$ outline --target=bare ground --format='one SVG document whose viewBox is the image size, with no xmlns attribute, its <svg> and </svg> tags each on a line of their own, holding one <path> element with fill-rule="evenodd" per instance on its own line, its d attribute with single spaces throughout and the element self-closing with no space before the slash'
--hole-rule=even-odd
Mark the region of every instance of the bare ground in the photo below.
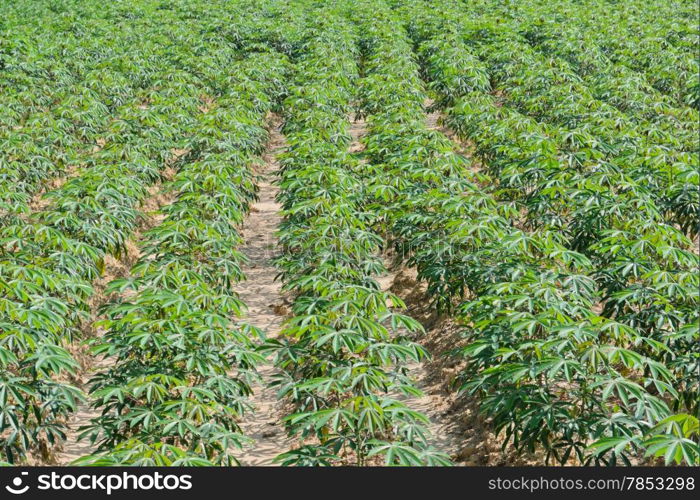
<svg viewBox="0 0 700 500">
<path fill-rule="evenodd" d="M 281 219 L 280 207 L 275 198 L 280 189 L 274 182 L 279 165 L 276 157 L 287 146 L 280 132 L 280 118 L 273 115 L 269 131 L 270 138 L 262 167 L 257 173 L 260 177 L 259 184 L 258 201 L 253 205 L 242 229 L 245 245 L 241 248 L 249 262 L 242 267 L 247 279 L 235 288 L 248 308 L 245 321 L 264 330 L 269 339 L 279 335 L 285 316 L 289 313 L 288 301 L 281 291 L 281 283 L 275 280 L 277 270 L 272 261 L 278 251 L 276 232 Z M 244 434 L 253 439 L 253 443 L 237 455 L 241 464 L 251 466 L 274 465 L 273 460 L 276 456 L 292 448 L 295 440 L 288 437 L 280 422 L 283 415 L 282 404 L 278 399 L 275 390 L 264 383 L 275 373 L 273 363 L 267 363 L 258 369 L 263 380 L 253 386 L 254 393 L 250 400 L 254 408 L 253 412 L 245 416 L 241 426 Z"/>
<path fill-rule="evenodd" d="M 450 391 L 444 386 L 443 381 L 435 377 L 431 359 L 420 362 L 415 362 L 408 365 L 409 372 L 414 381 L 416 387 L 424 393 L 418 397 L 401 397 L 411 409 L 421 412 L 429 419 L 428 429 L 430 433 L 429 444 L 436 449 L 447 454 L 454 460 L 459 454 L 464 437 L 461 432 L 460 423 L 451 410 L 452 402 Z M 425 287 L 415 280 L 415 272 L 405 268 L 393 269 L 387 265 L 389 272 L 377 280 L 383 290 L 392 292 L 405 301 L 408 309 L 404 313 L 408 314 L 421 322 L 429 333 L 430 324 L 435 320 L 433 315 L 424 306 L 426 299 L 424 293 Z M 432 346 L 427 346 L 429 335 L 418 339 L 419 343 L 427 347 L 430 353 Z"/>
</svg>

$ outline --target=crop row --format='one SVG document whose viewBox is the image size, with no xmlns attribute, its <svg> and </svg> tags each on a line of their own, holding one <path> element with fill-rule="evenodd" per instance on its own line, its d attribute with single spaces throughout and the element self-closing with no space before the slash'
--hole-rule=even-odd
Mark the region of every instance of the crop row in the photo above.
<svg viewBox="0 0 700 500">
<path fill-rule="evenodd" d="M 700 464 L 698 411 L 700 402 L 700 260 L 691 240 L 700 232 L 697 51 L 696 7 L 687 1 L 534 0 L 513 5 L 499 0 L 347 0 L 327 6 L 312 2 L 143 0 L 126 3 L 11 1 L 0 12 L 0 462 L 53 461 L 78 406 L 88 399 L 95 416 L 79 429 L 94 451 L 76 463 L 95 465 L 234 465 L 248 441 L 240 425 L 251 413 L 249 400 L 260 363 L 272 356 L 277 371 L 271 380 L 286 413 L 282 423 L 300 445 L 277 456 L 281 465 L 449 465 L 448 456 L 432 448 L 427 417 L 411 408 L 411 399 L 421 396 L 410 369 L 430 356 L 418 341 L 423 329 L 399 297 L 379 286 L 387 255 L 416 270 L 434 309 L 459 322 L 462 340 L 447 354 L 460 364 L 455 389 L 476 399 L 508 450 L 543 453 L 546 463 L 632 463 L 660 456 L 667 463 Z M 246 307 L 233 289 L 243 276 L 240 227 L 257 192 L 255 168 L 268 139 L 266 123 L 271 111 L 282 111 L 289 149 L 281 155 L 278 276 L 293 299 L 292 312 L 276 339 L 240 319 Z M 101 361 L 91 370 L 88 397 L 77 386 L 86 369 L 77 362 L 82 343 Z M 367 121 L 358 146 L 351 130 L 352 114 Z M 439 112 L 455 141 L 425 116 Z"/>
<path fill-rule="evenodd" d="M 140 34 L 143 25 L 139 24 L 130 29 L 104 33 L 107 20 L 87 27 L 77 22 L 64 20 L 51 22 L 41 17 L 48 26 L 19 25 L 2 47 L 2 97 L 0 103 L 0 134 L 2 175 L 0 179 L 0 220 L 4 224 L 15 222 L 18 215 L 31 212 L 32 196 L 49 186 L 56 176 L 64 176 L 83 166 L 87 156 L 100 140 L 119 107 L 138 104 L 139 92 L 151 83 L 143 67 L 157 72 L 156 59 L 149 61 L 145 55 L 152 48 L 147 39 L 141 53 L 131 49 L 131 57 L 144 64 L 127 67 L 125 60 L 127 49 Z M 58 44 L 46 34 L 54 30 L 64 30 L 67 34 Z"/>
<path fill-rule="evenodd" d="M 656 136 L 656 129 L 662 130 L 667 139 L 682 139 L 684 146 L 692 151 L 697 148 L 697 142 L 693 138 L 693 132 L 696 137 L 699 118 L 697 109 L 687 106 L 676 106 L 672 99 L 652 86 L 645 76 L 619 63 L 614 63 L 604 50 L 592 38 L 594 32 L 579 24 L 566 22 L 559 16 L 555 16 L 553 21 L 544 24 L 535 20 L 541 13 L 537 5 L 530 10 L 521 10 L 520 27 L 517 31 L 531 44 L 546 54 L 566 60 L 589 88 L 595 98 L 608 102 L 632 118 L 644 134 Z M 566 8 L 567 4 L 563 3 L 556 6 L 560 9 Z"/>
<path fill-rule="evenodd" d="M 655 88 L 673 98 L 678 105 L 688 105 L 700 110 L 700 85 L 697 81 L 697 74 L 700 69 L 697 54 L 698 33 L 697 26 L 697 6 L 693 1 L 682 1 L 675 2 L 633 2 L 615 3 L 615 16 L 610 16 L 610 10 L 605 2 L 594 1 L 589 4 L 587 9 L 577 9 L 572 6 L 567 10 L 567 15 L 572 12 L 577 13 L 571 21 L 586 28 L 596 38 L 598 43 L 611 59 L 643 74 Z"/>
<path fill-rule="evenodd" d="M 653 201 L 645 200 L 645 193 L 610 169 L 604 171 L 600 163 L 595 163 L 592 172 L 585 163 L 578 165 L 568 156 L 564 145 L 533 122 L 501 105 L 480 87 L 483 77 L 474 81 L 476 91 L 467 91 L 448 112 L 448 121 L 456 130 L 476 142 L 476 150 L 503 188 L 498 194 L 503 201 L 514 202 L 521 213 L 519 222 L 535 229 L 552 227 L 569 232 L 566 245 L 593 258 L 591 272 L 606 292 L 601 303 L 607 316 L 615 317 L 650 334 L 656 330 L 682 331 L 696 322 L 697 256 L 692 253 L 690 241 L 672 227 L 664 224 L 654 209 Z M 463 62 L 469 71 L 475 72 L 474 59 L 463 55 L 469 49 L 457 39 L 453 44 L 425 45 L 426 52 L 437 50 L 427 61 L 430 77 L 448 87 L 453 69 Z M 498 136 L 487 131 L 499 129 Z M 547 203 L 548 199 L 559 203 Z"/>
<path fill-rule="evenodd" d="M 66 423 L 82 395 L 70 382 L 79 369 L 68 349 L 69 344 L 79 341 L 88 325 L 94 304 L 102 300 L 96 296 L 95 280 L 103 274 L 106 255 L 123 256 L 127 242 L 145 216 L 139 208 L 149 195 L 148 187 L 161 180 L 166 167 L 176 168 L 188 158 L 182 153 L 191 148 L 190 138 L 201 124 L 195 117 L 203 114 L 209 95 L 215 94 L 235 53 L 231 51 L 213 51 L 207 58 L 194 56 L 213 43 L 205 38 L 193 43 L 193 32 L 173 17 L 167 23 L 162 15 L 159 22 L 146 21 L 139 31 L 141 46 L 150 51 L 149 58 L 141 59 L 142 52 L 133 52 L 133 64 L 148 69 L 143 73 L 131 71 L 132 65 L 124 66 L 122 78 L 133 80 L 134 97 L 114 106 L 114 113 L 102 135 L 104 142 L 99 150 L 83 149 L 76 159 L 86 166 L 61 186 L 45 194 L 48 206 L 25 217 L 8 219 L 0 234 L 1 320 L 2 417 L 0 421 L 3 459 L 12 462 L 22 461 L 29 450 L 51 459 L 53 446 L 65 438 Z M 119 10 L 110 13 L 119 18 Z"/>
<path fill-rule="evenodd" d="M 696 135 L 691 127 L 685 139 L 679 134 L 656 137 L 662 131 L 653 131 L 635 123 L 615 108 L 595 99 L 564 62 L 546 58 L 507 31 L 503 34 L 500 30 L 486 35 L 479 33 L 475 49 L 489 67 L 489 72 L 495 90 L 502 92 L 501 102 L 528 117 L 538 120 L 545 126 L 542 133 L 560 142 L 575 154 L 575 161 L 592 164 L 605 163 L 625 175 L 619 181 L 627 185 L 630 181 L 648 191 L 647 195 L 670 222 L 678 223 L 684 231 L 694 235 L 698 230 L 698 208 L 700 204 L 698 189 L 700 178 L 697 173 L 698 155 L 691 152 L 696 148 Z"/>
<path fill-rule="evenodd" d="M 659 361 L 670 349 L 647 333 L 596 312 L 600 294 L 597 283 L 589 275 L 592 264 L 590 258 L 566 246 L 557 228 L 540 227 L 531 233 L 518 222 L 519 213 L 510 202 L 498 202 L 478 187 L 493 181 L 470 171 L 445 148 L 445 138 L 429 133 L 419 125 L 421 87 L 403 88 L 409 82 L 416 82 L 417 68 L 411 73 L 411 55 L 405 55 L 411 42 L 404 37 L 401 50 L 390 51 L 385 45 L 377 53 L 388 54 L 396 72 L 392 79 L 383 75 L 384 99 L 378 109 L 387 109 L 384 124 L 370 116 L 371 130 L 367 143 L 373 163 L 391 168 L 392 185 L 375 186 L 379 193 L 397 193 L 389 211 L 399 252 L 418 268 L 419 278 L 427 280 L 432 297 L 468 299 L 459 308 L 468 345 L 462 352 L 471 361 L 462 375 L 464 389 L 483 397 L 482 408 L 506 434 L 505 447 L 513 442 L 518 450 L 544 448 L 549 458 L 564 462 L 575 453 L 582 462 L 596 459 L 587 446 L 597 439 L 600 453 L 613 451 L 605 460 L 628 459 L 623 447 L 631 442 L 670 453 L 670 459 L 696 461 L 697 449 L 691 440 L 655 425 L 664 418 L 693 419 L 686 415 L 673 416 L 668 403 L 678 400 L 673 373 Z M 449 87 L 458 75 L 475 75 L 472 85 L 482 85 L 484 81 L 472 67 L 455 69 L 457 61 L 449 53 L 437 53 L 432 60 L 449 69 L 440 85 Z M 401 28 L 384 19 L 394 37 L 401 39 Z M 677 350 L 691 360 L 692 353 L 683 341 Z M 687 329 L 680 334 L 689 342 L 692 332 Z M 435 33 L 435 46 L 447 34 Z M 463 56 L 462 61 L 472 64 L 476 59 Z M 413 176 L 420 180 L 401 185 Z M 677 384 L 693 394 L 694 388 Z M 664 339 L 674 344 L 678 337 Z M 683 383 L 693 384 L 689 376 Z"/>
<path fill-rule="evenodd" d="M 237 247 L 242 241 L 238 230 L 256 190 L 252 167 L 266 144 L 265 118 L 278 98 L 286 69 L 284 58 L 273 52 L 253 53 L 221 74 L 219 82 L 225 91 L 216 96 L 210 108 L 200 116 L 189 140 L 188 158 L 165 188 L 176 193 L 176 200 L 159 210 L 165 220 L 142 235 L 141 255 L 127 277 L 112 281 L 106 290 L 116 297 L 102 308 L 105 319 L 99 323 L 107 332 L 95 342 L 94 353 L 109 359 L 109 365 L 90 380 L 91 405 L 102 412 L 82 432 L 97 444 L 97 451 L 79 463 L 122 465 L 236 465 L 235 451 L 247 443 L 238 424 L 249 405 L 245 402 L 261 356 L 254 350 L 264 334 L 254 326 L 234 321 L 245 309 L 231 286 L 244 278 L 240 268 L 242 256 Z"/>
<path fill-rule="evenodd" d="M 411 334 L 421 329 L 419 324 L 396 310 L 404 306 L 398 297 L 381 290 L 375 278 L 385 270 L 378 255 L 383 241 L 372 229 L 372 213 L 364 209 L 364 188 L 358 172 L 365 167 L 347 151 L 350 145 L 349 120 L 358 75 L 356 33 L 349 23 L 331 8 L 311 12 L 295 62 L 295 75 L 284 104 L 285 124 L 283 129 L 290 147 L 282 157 L 280 200 L 285 218 L 279 235 L 284 252 L 278 261 L 285 289 L 294 292 L 293 316 L 283 328 L 281 339 L 270 341 L 267 348 L 274 353 L 279 373 L 274 382 L 281 396 L 293 404 L 293 412 L 284 419 L 290 434 L 304 439 L 308 443 L 277 457 L 283 465 L 324 465 L 350 463 L 365 465 L 383 457 L 388 465 L 446 464 L 446 457 L 428 448 L 425 416 L 410 409 L 399 397 L 419 394 L 409 377 L 404 363 L 423 359 L 427 353 L 411 339 Z"/>
<path fill-rule="evenodd" d="M 462 2 L 467 17 L 484 15 L 489 17 L 505 19 L 507 23 L 518 20 L 527 26 L 528 11 L 539 14 L 535 22 L 547 32 L 547 25 L 564 19 L 568 26 L 578 27 L 585 32 L 584 38 L 595 44 L 612 63 L 630 69 L 678 106 L 690 106 L 696 109 L 700 106 L 700 86 L 697 82 L 697 74 L 700 69 L 697 57 L 698 32 L 697 27 L 697 5 L 690 1 L 652 2 L 637 1 L 609 3 L 601 0 L 543 2 L 537 1 L 519 5 L 515 8 L 489 0 Z"/>
<path fill-rule="evenodd" d="M 552 235 L 572 250 L 582 250 L 585 255 L 579 268 L 588 281 L 587 289 L 593 300 L 589 318 L 594 326 L 601 321 L 616 323 L 625 333 L 614 337 L 615 345 L 648 356 L 655 368 L 644 369 L 642 378 L 626 375 L 640 387 L 649 387 L 652 394 L 667 392 L 663 405 L 652 402 L 644 417 L 650 427 L 669 414 L 666 406 L 693 414 L 696 403 L 697 386 L 694 374 L 698 354 L 693 347 L 697 333 L 697 257 L 689 251 L 689 241 L 671 227 L 664 225 L 641 207 L 644 192 L 611 191 L 624 185 L 610 180 L 610 173 L 596 179 L 591 171 L 583 178 L 583 189 L 576 187 L 574 174 L 577 164 L 557 151 L 566 150 L 551 137 L 551 129 L 537 129 L 538 124 L 507 108 L 508 97 L 492 96 L 486 69 L 461 38 L 457 17 L 445 22 L 446 11 L 443 7 L 438 15 L 443 21 L 428 20 L 423 26 L 425 39 L 418 39 L 427 73 L 438 91 L 447 89 L 442 98 L 455 104 L 448 111 L 447 122 L 465 138 L 474 141 L 476 152 L 484 161 L 486 169 L 504 188 L 495 192 L 504 203 L 514 203 L 518 216 L 513 225 L 533 228 L 537 233 L 580 228 L 596 228 L 588 233 L 588 243 L 580 245 L 574 236 L 561 240 L 560 234 Z M 663 449 L 673 459 L 695 461 L 697 451 L 678 426 L 676 437 L 666 436 L 668 447 Z M 601 443 L 618 445 L 617 452 L 631 442 L 638 444 L 633 430 L 611 427 L 612 437 L 602 439 Z M 626 202 L 630 205 L 626 213 L 606 210 L 590 198 L 593 193 L 610 199 L 608 207 L 620 210 Z M 547 197 L 560 201 L 559 208 L 549 203 L 549 218 L 538 213 Z M 539 322 L 535 314 L 517 328 L 535 331 Z M 474 322 L 484 317 L 474 313 L 476 306 L 471 303 L 467 317 Z M 455 39 L 445 35 L 445 25 L 456 27 Z M 638 406 L 630 421 L 641 421 L 644 413 Z M 603 381 L 596 381 L 594 387 L 625 382 Z M 659 344 L 651 350 L 640 344 L 640 337 L 647 343 Z M 667 389 L 652 388 L 659 377 Z M 610 389 L 602 393 L 603 401 L 612 393 Z M 477 351 L 487 344 L 475 343 Z M 649 440 L 652 451 L 660 450 Z M 590 421 L 589 431 L 598 426 Z M 605 341 L 605 334 L 593 337 Z M 417 35 L 422 30 L 414 25 Z M 600 446 L 605 452 L 611 447 Z"/>
</svg>

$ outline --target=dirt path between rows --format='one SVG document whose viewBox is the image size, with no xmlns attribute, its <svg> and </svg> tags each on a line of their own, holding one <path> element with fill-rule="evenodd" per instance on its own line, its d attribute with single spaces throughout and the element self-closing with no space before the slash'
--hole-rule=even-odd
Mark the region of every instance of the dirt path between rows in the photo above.
<svg viewBox="0 0 700 500">
<path fill-rule="evenodd" d="M 245 244 L 241 249 L 249 261 L 242 267 L 247 279 L 234 288 L 248 308 L 247 314 L 242 320 L 264 330 L 268 338 L 277 337 L 288 310 L 288 300 L 281 290 L 281 283 L 275 280 L 277 270 L 272 261 L 279 251 L 276 233 L 282 218 L 280 213 L 281 207 L 275 199 L 280 188 L 275 184 L 276 173 L 279 168 L 277 157 L 286 147 L 285 138 L 280 134 L 281 119 L 273 114 L 270 125 L 270 138 L 266 152 L 263 156 L 263 166 L 255 172 L 260 176 L 258 201 L 254 203 L 242 229 Z M 280 422 L 283 415 L 282 404 L 277 397 L 275 389 L 266 386 L 275 371 L 274 365 L 270 362 L 258 367 L 263 381 L 254 385 L 250 401 L 254 408 L 254 412 L 247 414 L 241 424 L 243 433 L 255 441 L 238 455 L 241 465 L 254 466 L 265 466 L 274 465 L 273 460 L 276 456 L 292 448 L 294 440 L 288 437 Z"/>
<path fill-rule="evenodd" d="M 403 400 L 411 409 L 423 413 L 429 420 L 428 429 L 430 434 L 427 440 L 430 446 L 448 455 L 456 463 L 462 461 L 461 452 L 465 441 L 464 430 L 459 414 L 454 411 L 455 396 L 445 385 L 445 381 L 436 376 L 435 363 L 441 353 L 433 353 L 435 346 L 430 344 L 431 335 L 440 334 L 429 327 L 434 320 L 426 307 L 429 300 L 424 294 L 425 287 L 415 280 L 415 271 L 404 269 L 394 269 L 386 262 L 389 271 L 377 280 L 384 291 L 392 292 L 406 302 L 407 310 L 401 311 L 422 323 L 427 330 L 426 334 L 415 340 L 426 348 L 433 358 L 425 361 L 409 363 L 407 367 L 416 387 L 424 393 L 416 398 L 397 395 L 397 398 Z M 438 364 L 443 360 L 438 359 Z"/>
</svg>

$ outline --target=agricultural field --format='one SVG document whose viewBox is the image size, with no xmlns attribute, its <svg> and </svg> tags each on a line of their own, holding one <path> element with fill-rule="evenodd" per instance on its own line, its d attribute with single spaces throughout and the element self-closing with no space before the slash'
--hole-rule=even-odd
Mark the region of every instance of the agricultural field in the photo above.
<svg viewBox="0 0 700 500">
<path fill-rule="evenodd" d="M 17 0 L 0 2 L 0 462 L 5 465 L 278 465 L 282 466 L 391 465 L 700 465 L 700 86 L 698 4 L 693 0 L 184 0 Z"/>
</svg>

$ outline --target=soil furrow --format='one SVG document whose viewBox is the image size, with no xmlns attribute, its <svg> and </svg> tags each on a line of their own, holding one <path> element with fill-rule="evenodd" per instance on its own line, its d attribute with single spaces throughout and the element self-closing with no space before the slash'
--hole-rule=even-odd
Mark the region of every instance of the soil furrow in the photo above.
<svg viewBox="0 0 700 500">
<path fill-rule="evenodd" d="M 247 313 L 243 320 L 264 330 L 267 338 L 274 338 L 278 336 L 285 318 L 289 311 L 289 300 L 281 291 L 281 283 L 275 280 L 277 270 L 272 261 L 279 251 L 276 231 L 282 219 L 280 212 L 281 208 L 276 199 L 279 189 L 275 182 L 278 165 L 277 156 L 286 146 L 285 140 L 280 132 L 281 118 L 273 114 L 270 121 L 268 147 L 263 156 L 263 164 L 256 173 L 259 177 L 258 201 L 254 203 L 242 229 L 245 244 L 241 249 L 249 261 L 242 267 L 247 279 L 236 287 L 241 299 L 247 306 Z M 239 459 L 242 465 L 254 466 L 273 465 L 274 458 L 292 447 L 293 439 L 289 438 L 281 424 L 282 410 L 274 388 L 267 387 L 267 383 L 275 372 L 274 365 L 270 362 L 258 367 L 263 380 L 253 385 L 254 394 L 249 398 L 254 410 L 243 418 L 241 425 L 244 434 L 253 439 L 253 443 L 240 452 Z"/>
</svg>

